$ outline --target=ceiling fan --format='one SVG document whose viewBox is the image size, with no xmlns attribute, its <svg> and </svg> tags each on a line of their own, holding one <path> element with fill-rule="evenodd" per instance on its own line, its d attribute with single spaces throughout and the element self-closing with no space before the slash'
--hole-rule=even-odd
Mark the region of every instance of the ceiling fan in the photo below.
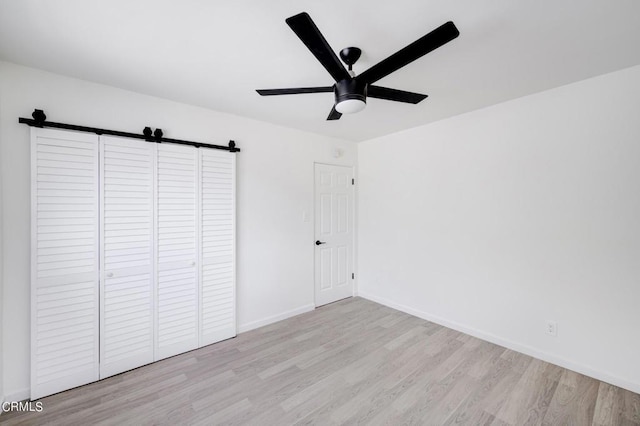
<svg viewBox="0 0 640 426">
<path fill-rule="evenodd" d="M 425 99 L 427 95 L 372 85 L 377 81 L 456 38 L 460 34 L 453 22 L 449 21 L 368 69 L 356 76 L 352 69 L 353 64 L 358 60 L 361 54 L 361 49 L 354 47 L 348 47 L 340 51 L 340 57 L 348 67 L 347 71 L 311 18 L 305 11 L 286 19 L 286 22 L 337 83 L 331 86 L 256 90 L 262 96 L 333 92 L 335 96 L 335 103 L 326 120 L 338 120 L 345 113 L 355 113 L 365 108 L 367 96 L 392 101 L 416 104 Z"/>
</svg>

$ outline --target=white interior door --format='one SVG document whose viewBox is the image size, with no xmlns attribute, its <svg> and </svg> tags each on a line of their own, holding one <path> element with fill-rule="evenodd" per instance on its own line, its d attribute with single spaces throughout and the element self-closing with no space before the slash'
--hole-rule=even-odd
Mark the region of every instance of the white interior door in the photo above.
<svg viewBox="0 0 640 426">
<path fill-rule="evenodd" d="M 349 167 L 315 164 L 315 302 L 318 307 L 353 295 L 353 263 L 352 258 L 353 254 L 353 170 Z"/>
<path fill-rule="evenodd" d="M 154 261 L 153 257 L 154 237 L 153 215 L 154 203 L 154 176 L 156 144 L 135 140 L 101 136 L 101 245 L 101 272 L 100 379 L 153 362 L 154 358 Z"/>
<path fill-rule="evenodd" d="M 99 296 L 98 292 L 99 268 L 98 245 L 99 240 L 98 139 L 96 135 L 56 130 L 32 128 L 31 135 L 32 214 L 31 219 L 32 238 L 31 253 L 31 400 L 98 380 L 99 344 Z"/>
<path fill-rule="evenodd" d="M 156 210 L 157 236 L 157 288 L 156 359 L 161 359 L 197 348 L 199 344 L 199 309 L 198 268 L 197 261 L 199 257 L 198 242 L 199 229 L 198 224 L 199 196 L 197 148 L 191 146 L 163 143 L 157 146 L 157 206 Z"/>
<path fill-rule="evenodd" d="M 235 262 L 235 153 L 209 149 L 200 149 L 201 195 L 201 305 L 201 329 L 200 346 L 226 339 L 236 335 Z"/>
</svg>

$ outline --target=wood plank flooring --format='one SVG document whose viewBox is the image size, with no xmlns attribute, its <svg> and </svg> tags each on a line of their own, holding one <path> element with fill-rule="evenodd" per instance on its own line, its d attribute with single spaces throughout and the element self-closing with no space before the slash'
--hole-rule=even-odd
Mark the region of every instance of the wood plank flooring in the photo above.
<svg viewBox="0 0 640 426">
<path fill-rule="evenodd" d="M 34 424 L 89 425 L 168 424 L 210 425 L 221 424 L 288 425 L 292 424 L 455 425 L 640 425 L 640 395 L 613 386 L 360 298 L 350 298 L 284 321 L 242 334 L 235 338 L 168 359 L 105 380 L 41 399 L 44 408 L 41 413 L 5 413 L 0 416 L 0 423 L 8 425 Z"/>
</svg>

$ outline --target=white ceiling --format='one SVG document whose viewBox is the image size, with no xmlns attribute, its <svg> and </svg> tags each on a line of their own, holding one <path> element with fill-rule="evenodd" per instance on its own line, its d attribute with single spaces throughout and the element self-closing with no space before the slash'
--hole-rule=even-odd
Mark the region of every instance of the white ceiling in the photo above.
<svg viewBox="0 0 640 426">
<path fill-rule="evenodd" d="M 640 63 L 640 0 L 404 0 L 382 1 L 240 0 L 232 1 L 180 0 L 0 0 L 0 59 L 100 83 L 344 139 L 362 141 Z M 369 98 L 365 111 L 334 121 L 325 121 L 333 102 L 333 93 L 261 97 L 253 89 L 332 85 L 332 79 L 285 23 L 285 18 L 303 11 L 308 12 L 336 52 L 347 46 L 359 46 L 364 52 L 354 69 L 359 73 L 450 19 L 454 21 L 461 34 L 457 39 L 378 82 L 384 86 L 429 94 L 429 98 L 416 106 Z"/>
</svg>

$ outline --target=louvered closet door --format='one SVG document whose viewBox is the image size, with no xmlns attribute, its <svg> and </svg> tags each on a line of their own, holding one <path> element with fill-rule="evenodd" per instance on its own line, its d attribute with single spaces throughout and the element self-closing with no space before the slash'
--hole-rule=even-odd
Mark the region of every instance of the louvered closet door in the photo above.
<svg viewBox="0 0 640 426">
<path fill-rule="evenodd" d="M 197 214 L 198 210 L 197 149 L 189 146 L 161 143 L 157 148 L 157 275 L 157 297 L 156 360 L 197 348 L 198 344 L 198 246 Z"/>
<path fill-rule="evenodd" d="M 235 267 L 235 153 L 200 148 L 201 195 L 201 346 L 236 336 Z"/>
<path fill-rule="evenodd" d="M 99 335 L 98 310 L 98 221 L 98 138 L 94 135 L 46 129 L 31 129 L 32 185 L 32 239 L 31 318 L 31 400 L 94 381 L 98 379 Z"/>
<path fill-rule="evenodd" d="M 154 197 L 154 175 L 156 144 L 128 139 L 101 136 L 101 225 L 102 244 L 101 257 L 102 273 L 101 282 L 100 379 L 149 363 L 154 360 L 154 259 L 153 255 L 154 231 L 153 221 Z"/>
</svg>

